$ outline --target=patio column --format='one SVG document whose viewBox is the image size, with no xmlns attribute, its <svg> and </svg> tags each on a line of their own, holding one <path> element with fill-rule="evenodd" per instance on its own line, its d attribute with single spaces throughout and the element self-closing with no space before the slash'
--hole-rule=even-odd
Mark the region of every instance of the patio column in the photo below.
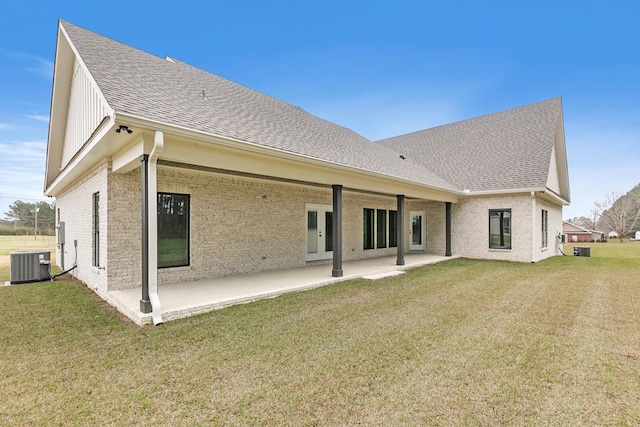
<svg viewBox="0 0 640 427">
<path fill-rule="evenodd" d="M 452 202 L 445 202 L 445 240 L 446 238 L 445 245 L 445 256 L 449 257 L 452 256 L 451 247 L 451 210 Z"/>
<path fill-rule="evenodd" d="M 397 265 L 405 265 L 404 252 L 404 207 L 405 195 L 397 195 L 397 223 L 396 227 L 397 245 Z"/>
<path fill-rule="evenodd" d="M 149 270 L 149 259 L 148 236 L 149 229 L 148 200 L 148 160 L 149 156 L 144 154 L 140 157 L 141 165 L 142 204 L 142 229 L 141 244 L 142 250 L 141 254 L 142 282 L 142 294 L 140 302 L 140 309 L 142 313 L 149 313 L 152 311 L 152 307 L 149 296 L 149 278 L 148 274 Z"/>
<path fill-rule="evenodd" d="M 343 277 L 342 260 L 342 185 L 332 185 L 333 193 L 333 222 L 332 226 L 333 258 L 333 262 L 332 277 Z"/>
</svg>

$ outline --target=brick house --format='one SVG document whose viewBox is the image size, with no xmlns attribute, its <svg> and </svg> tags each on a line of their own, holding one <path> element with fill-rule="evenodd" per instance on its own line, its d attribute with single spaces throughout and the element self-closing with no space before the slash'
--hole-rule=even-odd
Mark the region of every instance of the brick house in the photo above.
<svg viewBox="0 0 640 427">
<path fill-rule="evenodd" d="M 562 225 L 562 233 L 564 236 L 563 240 L 566 242 L 585 242 L 598 241 L 605 240 L 605 233 L 600 231 L 594 230 L 589 230 L 569 222 L 564 221 Z"/>
<path fill-rule="evenodd" d="M 158 304 L 157 286 L 207 278 L 287 269 L 325 262 L 333 277 L 343 275 L 343 261 L 392 256 L 402 265 L 405 254 L 418 252 L 533 263 L 558 254 L 558 239 L 562 226 L 562 207 L 570 202 L 561 99 L 557 98 L 493 114 L 375 142 L 345 128 L 313 116 L 296 107 L 171 58 L 162 59 L 63 21 L 58 27 L 45 179 L 45 195 L 56 197 L 59 247 L 56 260 L 66 269 L 76 262 L 75 276 L 108 300 L 110 291 L 141 287 L 140 311 L 147 314 Z"/>
</svg>

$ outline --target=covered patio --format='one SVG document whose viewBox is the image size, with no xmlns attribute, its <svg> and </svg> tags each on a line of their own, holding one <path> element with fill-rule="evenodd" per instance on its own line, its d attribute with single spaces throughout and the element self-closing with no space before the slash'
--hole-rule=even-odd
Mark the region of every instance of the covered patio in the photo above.
<svg viewBox="0 0 640 427">
<path fill-rule="evenodd" d="M 254 274 L 224 277 L 167 285 L 160 285 L 158 291 L 162 309 L 162 317 L 164 321 L 174 320 L 234 305 L 277 296 L 288 293 L 306 290 L 343 281 L 361 278 L 373 280 L 393 275 L 401 274 L 408 269 L 459 258 L 459 255 L 443 256 L 420 253 L 406 253 L 404 265 L 396 265 L 396 256 L 343 262 L 344 275 L 340 277 L 333 277 L 327 264 L 311 265 L 294 269 L 271 271 Z M 106 296 L 108 301 L 138 325 L 152 324 L 152 314 L 140 312 L 140 303 L 141 287 L 129 289 L 109 292 Z"/>
</svg>

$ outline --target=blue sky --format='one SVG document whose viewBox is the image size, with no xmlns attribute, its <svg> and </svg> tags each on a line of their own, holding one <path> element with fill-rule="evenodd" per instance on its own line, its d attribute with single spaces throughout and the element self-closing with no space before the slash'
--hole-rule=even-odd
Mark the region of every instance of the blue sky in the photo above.
<svg viewBox="0 0 640 427">
<path fill-rule="evenodd" d="M 594 202 L 603 200 L 608 192 L 624 193 L 640 182 L 640 24 L 640 2 L 632 1 L 386 1 L 163 1 L 20 1 L 6 0 L 3 5 L 3 24 L 0 28 L 0 218 L 15 199 L 30 201 L 43 198 L 43 181 L 57 21 L 58 17 L 161 57 L 167 55 L 299 106 L 313 114 L 352 129 L 370 139 L 380 139 L 560 96 L 563 100 L 572 200 L 572 205 L 565 209 L 564 218 L 589 214 Z"/>
</svg>

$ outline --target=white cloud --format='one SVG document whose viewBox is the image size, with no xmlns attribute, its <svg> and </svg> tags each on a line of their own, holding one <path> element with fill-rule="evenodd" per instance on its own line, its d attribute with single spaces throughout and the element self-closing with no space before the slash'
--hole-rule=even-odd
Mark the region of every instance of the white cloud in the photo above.
<svg viewBox="0 0 640 427">
<path fill-rule="evenodd" d="M 23 65 L 24 69 L 37 74 L 49 80 L 53 78 L 53 67 L 54 65 L 52 61 L 45 59 L 33 54 L 21 52 L 14 52 L 3 50 L 2 53 L 6 56 L 14 58 L 21 58 L 26 60 L 27 64 Z"/>
<path fill-rule="evenodd" d="M 39 57 L 34 55 L 28 55 L 35 63 L 35 65 L 25 68 L 30 71 L 34 72 L 50 80 L 53 76 L 53 62 Z"/>
<path fill-rule="evenodd" d="M 43 200 L 44 174 L 46 150 L 46 141 L 25 141 L 21 142 L 0 143 L 0 150 L 3 154 L 0 158 L 0 181 L 2 185 L 0 189 L 0 218 L 8 206 L 17 199 L 28 200 Z"/>
<path fill-rule="evenodd" d="M 0 143 L 0 151 L 4 153 L 0 160 L 0 164 L 4 163 L 5 167 L 10 166 L 5 163 L 23 160 L 27 161 L 37 159 L 44 159 L 46 152 L 46 141 L 21 141 L 23 142 Z"/>
<path fill-rule="evenodd" d="M 33 114 L 29 115 L 26 115 L 26 117 L 36 120 L 41 121 L 47 123 L 49 122 L 49 116 L 45 115 L 37 114 Z"/>
</svg>

